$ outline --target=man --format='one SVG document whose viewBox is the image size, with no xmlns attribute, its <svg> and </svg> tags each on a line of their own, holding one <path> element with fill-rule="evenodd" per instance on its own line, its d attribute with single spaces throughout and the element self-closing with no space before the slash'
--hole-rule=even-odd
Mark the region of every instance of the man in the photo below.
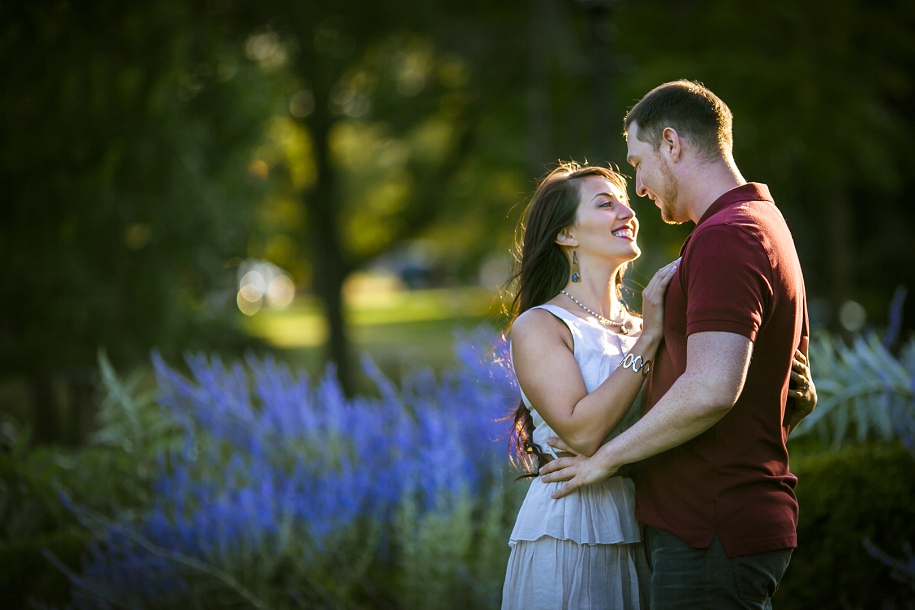
<svg viewBox="0 0 915 610">
<path fill-rule="evenodd" d="M 680 267 L 668 288 L 665 300 L 665 344 L 659 351 L 647 384 L 645 413 L 639 421 L 592 456 L 556 459 L 541 470 L 544 482 L 569 481 L 555 497 L 612 475 L 623 465 L 637 462 L 636 515 L 646 526 L 645 539 L 652 568 L 651 603 L 654 610 L 673 608 L 771 608 L 771 600 L 796 545 L 797 502 L 793 490 L 797 479 L 789 472 L 786 441 L 791 429 L 808 413 L 786 405 L 788 397 L 802 396 L 807 388 L 788 389 L 795 348 L 806 352 L 807 324 L 803 277 L 790 232 L 765 185 L 745 182 L 732 157 L 732 113 L 714 93 L 692 81 L 676 81 L 656 87 L 634 106 L 624 119 L 629 161 L 636 170 L 636 192 L 653 200 L 667 223 L 695 222 L 696 228 L 682 247 Z"/>
</svg>

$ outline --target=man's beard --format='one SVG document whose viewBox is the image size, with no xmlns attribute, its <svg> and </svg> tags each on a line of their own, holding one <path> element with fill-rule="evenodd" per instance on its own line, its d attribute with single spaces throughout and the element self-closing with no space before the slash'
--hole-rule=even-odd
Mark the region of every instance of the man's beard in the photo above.
<svg viewBox="0 0 915 610">
<path fill-rule="evenodd" d="M 678 183 L 676 178 L 668 166 L 662 162 L 661 169 L 664 180 L 663 188 L 659 189 L 660 208 L 662 220 L 668 224 L 680 224 L 684 221 L 677 219 L 677 215 Z"/>
</svg>

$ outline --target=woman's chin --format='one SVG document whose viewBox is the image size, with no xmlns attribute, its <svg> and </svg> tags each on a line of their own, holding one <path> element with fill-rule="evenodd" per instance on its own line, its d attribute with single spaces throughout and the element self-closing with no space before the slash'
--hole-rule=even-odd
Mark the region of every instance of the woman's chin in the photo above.
<svg viewBox="0 0 915 610">
<path fill-rule="evenodd" d="M 636 248 L 623 254 L 622 253 L 611 258 L 611 264 L 615 267 L 620 267 L 630 263 L 640 257 L 641 253 L 640 249 L 636 247 Z"/>
<path fill-rule="evenodd" d="M 621 257 L 624 263 L 630 262 L 640 257 L 641 251 L 637 244 L 636 245 L 634 241 L 631 245 L 631 249 L 622 257 Z"/>
</svg>

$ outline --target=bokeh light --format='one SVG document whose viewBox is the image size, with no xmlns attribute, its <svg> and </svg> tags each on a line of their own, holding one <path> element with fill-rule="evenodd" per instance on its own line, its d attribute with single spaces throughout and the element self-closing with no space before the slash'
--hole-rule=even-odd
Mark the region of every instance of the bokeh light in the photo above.
<svg viewBox="0 0 915 610">
<path fill-rule="evenodd" d="M 262 299 L 258 297 L 255 301 L 250 300 L 251 295 L 250 291 L 245 290 L 251 286 L 247 286 L 239 290 L 236 299 L 237 304 L 240 311 L 247 316 L 251 316 L 257 313 L 262 307 Z"/>
<path fill-rule="evenodd" d="M 267 298 L 270 306 L 280 309 L 284 309 L 290 305 L 295 295 L 295 286 L 290 277 L 284 274 L 276 276 L 270 283 L 267 290 Z"/>
<path fill-rule="evenodd" d="M 839 320 L 842 326 L 847 330 L 853 332 L 861 330 L 865 325 L 867 318 L 866 309 L 859 303 L 852 300 L 848 300 L 840 306 L 839 315 Z"/>
<path fill-rule="evenodd" d="M 296 290 L 295 285 L 288 272 L 268 261 L 254 260 L 243 261 L 239 268 L 238 290 L 236 300 L 240 311 L 246 315 L 252 316 L 262 309 L 265 305 L 273 309 L 281 310 L 287 308 L 294 299 Z"/>
</svg>

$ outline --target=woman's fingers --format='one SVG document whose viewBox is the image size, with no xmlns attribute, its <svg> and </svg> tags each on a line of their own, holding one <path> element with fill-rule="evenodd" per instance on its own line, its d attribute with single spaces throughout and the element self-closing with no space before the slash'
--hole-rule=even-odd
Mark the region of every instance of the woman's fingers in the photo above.
<svg viewBox="0 0 915 610">
<path fill-rule="evenodd" d="M 660 280 L 660 284 L 665 287 L 669 284 L 672 279 L 674 274 L 678 268 L 677 266 L 673 266 L 664 273 Z"/>
<path fill-rule="evenodd" d="M 795 371 L 791 371 L 791 379 L 796 383 L 799 388 L 807 386 L 808 388 L 811 381 L 809 376 L 803 372 Z"/>
<path fill-rule="evenodd" d="M 652 296 L 657 291 L 667 286 L 671 280 L 680 262 L 679 258 L 661 268 L 656 272 L 643 291 L 643 296 L 646 295 Z"/>
<path fill-rule="evenodd" d="M 793 390 L 789 388 L 788 393 L 789 396 L 805 401 L 810 401 L 811 384 L 812 382 L 805 376 L 793 371 L 791 373 L 791 378 L 794 382 L 796 386 Z"/>
<path fill-rule="evenodd" d="M 660 268 L 654 275 L 652 279 L 662 278 L 673 273 L 679 265 L 681 259 L 677 259 Z"/>
<path fill-rule="evenodd" d="M 568 446 L 561 438 L 557 437 L 551 437 L 547 440 L 547 444 L 552 447 L 558 451 L 568 453 L 574 455 L 579 455 L 577 451 Z"/>
<path fill-rule="evenodd" d="M 679 258 L 661 268 L 655 275 L 656 277 L 661 276 L 661 278 L 671 276 L 675 272 L 679 265 L 680 260 Z"/>
</svg>

